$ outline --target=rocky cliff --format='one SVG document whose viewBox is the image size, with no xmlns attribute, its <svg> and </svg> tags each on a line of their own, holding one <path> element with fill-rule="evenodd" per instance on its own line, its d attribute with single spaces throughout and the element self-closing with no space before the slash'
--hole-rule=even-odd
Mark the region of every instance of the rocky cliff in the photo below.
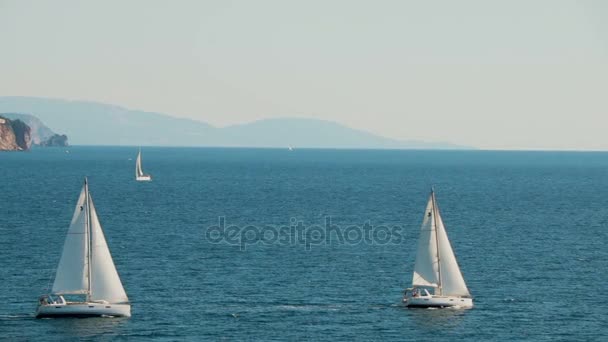
<svg viewBox="0 0 608 342">
<path fill-rule="evenodd" d="M 6 117 L 0 116 L 0 151 L 12 151 L 29 150 L 31 143 L 31 128 L 21 120 L 10 120 Z"/>
<path fill-rule="evenodd" d="M 20 113 L 0 113 L 0 116 L 13 120 L 19 120 L 28 125 L 31 129 L 31 136 L 32 144 L 38 146 L 50 147 L 55 146 L 64 147 L 69 145 L 67 144 L 68 136 L 57 134 L 43 123 L 42 121 L 33 115 Z"/>
</svg>

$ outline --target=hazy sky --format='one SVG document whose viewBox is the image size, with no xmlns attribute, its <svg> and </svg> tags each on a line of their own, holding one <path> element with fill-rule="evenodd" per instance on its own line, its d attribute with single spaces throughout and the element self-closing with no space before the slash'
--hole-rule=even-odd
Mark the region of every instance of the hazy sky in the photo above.
<svg viewBox="0 0 608 342">
<path fill-rule="evenodd" d="M 451 142 L 484 148 L 585 149 L 608 149 L 608 1 L 511 0 L 405 1 L 258 0 L 254 1 L 46 1 L 0 0 L 0 95 L 21 95 L 97 101 L 203 120 L 219 126 L 272 117 L 309 117 L 331 120 L 393 138 Z"/>
</svg>

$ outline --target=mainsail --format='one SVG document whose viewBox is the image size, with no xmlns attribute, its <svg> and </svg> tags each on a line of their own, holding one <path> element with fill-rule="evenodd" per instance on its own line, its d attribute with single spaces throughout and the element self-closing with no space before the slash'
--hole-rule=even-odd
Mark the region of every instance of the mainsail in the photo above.
<svg viewBox="0 0 608 342">
<path fill-rule="evenodd" d="M 89 191 L 86 179 L 81 192 L 65 243 L 52 291 L 56 294 L 87 294 L 87 300 L 103 300 L 113 303 L 129 302 L 115 267 Z"/>
<path fill-rule="evenodd" d="M 434 210 L 432 201 L 430 199 L 426 208 L 419 239 L 416 260 L 414 269 L 413 282 L 413 286 L 428 286 L 437 287 L 439 284 L 439 275 L 438 271 L 436 235 Z"/>
<path fill-rule="evenodd" d="M 414 286 L 430 286 L 439 288 L 436 294 L 447 296 L 471 296 L 462 275 L 449 241 L 435 198 L 434 192 L 432 192 L 428 202 L 423 221 L 414 270 L 413 283 Z"/>
<path fill-rule="evenodd" d="M 136 160 L 136 177 L 139 177 L 144 176 L 144 175 L 141 164 L 141 149 L 138 153 Z"/>
<path fill-rule="evenodd" d="M 64 245 L 62 254 L 56 274 L 54 283 L 52 289 L 53 293 L 60 294 L 83 294 L 88 292 L 88 236 L 87 222 L 86 193 L 84 186 L 79 197 Z"/>
</svg>

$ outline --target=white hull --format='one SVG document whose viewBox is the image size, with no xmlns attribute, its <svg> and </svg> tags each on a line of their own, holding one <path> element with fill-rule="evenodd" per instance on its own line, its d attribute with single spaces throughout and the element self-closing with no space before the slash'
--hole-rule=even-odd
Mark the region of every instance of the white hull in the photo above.
<svg viewBox="0 0 608 342">
<path fill-rule="evenodd" d="M 99 317 L 103 316 L 118 317 L 131 317 L 131 309 L 130 304 L 90 303 L 69 303 L 65 304 L 42 304 L 37 307 L 36 318 L 72 317 Z"/>
<path fill-rule="evenodd" d="M 460 308 L 465 309 L 473 307 L 473 299 L 471 298 L 460 297 L 450 296 L 420 296 L 414 297 L 409 293 L 404 296 L 403 301 L 407 307 L 416 308 L 430 308 L 428 307 L 437 308 Z"/>
<path fill-rule="evenodd" d="M 138 181 L 150 181 L 152 180 L 151 176 L 147 175 L 143 175 L 145 176 L 137 176 L 136 179 Z"/>
</svg>

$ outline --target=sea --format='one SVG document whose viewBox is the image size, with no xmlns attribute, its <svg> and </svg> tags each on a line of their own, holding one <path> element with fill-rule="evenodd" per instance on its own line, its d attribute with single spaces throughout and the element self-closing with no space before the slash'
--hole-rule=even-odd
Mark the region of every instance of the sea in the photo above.
<svg viewBox="0 0 608 342">
<path fill-rule="evenodd" d="M 0 340 L 16 341 L 117 340 L 199 341 L 203 340 L 420 341 L 608 341 L 608 153 L 594 152 L 379 150 L 192 148 L 142 147 L 143 169 L 154 177 L 150 183 L 134 181 L 136 147 L 105 147 L 75 146 L 66 148 L 41 148 L 19 153 L 0 153 Z M 86 176 L 115 264 L 132 305 L 132 318 L 35 319 L 37 298 L 50 290 L 72 214 Z M 419 232 L 427 200 L 433 186 L 447 232 L 475 305 L 474 309 L 406 309 L 401 302 L 403 290 L 411 285 Z"/>
</svg>

